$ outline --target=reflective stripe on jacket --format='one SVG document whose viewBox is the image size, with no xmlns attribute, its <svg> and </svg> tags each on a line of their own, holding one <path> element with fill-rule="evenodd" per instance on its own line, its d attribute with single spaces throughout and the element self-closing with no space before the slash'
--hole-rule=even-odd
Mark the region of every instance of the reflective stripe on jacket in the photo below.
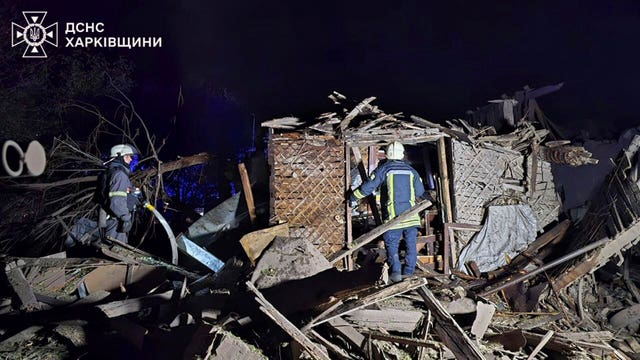
<svg viewBox="0 0 640 360">
<path fill-rule="evenodd" d="M 416 170 L 404 162 L 399 160 L 388 160 L 377 167 L 368 180 L 352 193 L 356 199 L 360 199 L 369 195 L 375 191 L 375 189 L 380 188 L 382 215 L 385 222 L 390 220 L 414 206 L 416 202 L 416 198 L 423 195 L 425 190 L 420 177 Z M 418 214 L 415 215 L 395 226 L 391 229 L 396 229 L 415 226 L 420 227 L 420 219 Z"/>
<path fill-rule="evenodd" d="M 129 169 L 123 164 L 115 161 L 110 164 L 108 171 L 109 179 L 108 177 L 109 189 L 109 205 L 111 213 L 121 220 L 128 220 L 131 218 L 130 211 L 127 205 L 127 198 L 128 190 L 132 188 L 132 185 L 129 178 Z"/>
</svg>

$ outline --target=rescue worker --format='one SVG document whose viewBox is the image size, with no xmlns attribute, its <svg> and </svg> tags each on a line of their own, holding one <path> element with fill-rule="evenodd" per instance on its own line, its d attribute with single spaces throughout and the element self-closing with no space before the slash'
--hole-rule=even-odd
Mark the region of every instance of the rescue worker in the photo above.
<svg viewBox="0 0 640 360">
<path fill-rule="evenodd" d="M 138 153 L 136 149 L 132 145 L 126 144 L 119 144 L 112 147 L 110 151 L 110 158 L 108 167 L 103 175 L 106 177 L 102 182 L 103 186 L 108 188 L 108 192 L 103 188 L 102 193 L 107 196 L 100 205 L 99 225 L 103 230 L 105 235 L 122 242 L 128 243 L 128 234 L 132 227 L 132 213 L 138 200 L 134 193 L 134 188 L 129 178 L 130 170 L 129 165 Z"/>
<path fill-rule="evenodd" d="M 352 203 L 373 193 L 376 189 L 380 188 L 382 215 L 384 222 L 391 220 L 416 204 L 416 199 L 422 197 L 425 191 L 422 181 L 416 170 L 403 161 L 404 155 L 404 147 L 401 143 L 396 141 L 386 147 L 386 155 L 387 161 L 383 162 L 374 170 L 369 179 L 351 193 L 350 198 Z M 398 282 L 402 280 L 402 275 L 413 275 L 417 260 L 416 242 L 417 230 L 420 225 L 419 215 L 415 214 L 384 233 L 383 237 L 386 249 L 391 282 Z M 399 256 L 399 243 L 403 236 L 406 246 L 405 266 L 402 267 Z"/>
</svg>

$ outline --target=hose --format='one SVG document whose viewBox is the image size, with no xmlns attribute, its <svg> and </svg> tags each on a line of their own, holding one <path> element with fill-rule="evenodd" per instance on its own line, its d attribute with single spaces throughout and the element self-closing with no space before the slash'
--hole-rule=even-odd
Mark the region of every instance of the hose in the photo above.
<svg viewBox="0 0 640 360">
<path fill-rule="evenodd" d="M 164 217 L 156 210 L 156 208 L 147 201 L 143 205 L 147 210 L 151 211 L 158 220 L 162 225 L 166 232 L 169 238 L 172 253 L 172 257 L 171 261 L 173 265 L 177 265 L 178 261 L 178 251 L 176 239 L 168 223 Z"/>
</svg>

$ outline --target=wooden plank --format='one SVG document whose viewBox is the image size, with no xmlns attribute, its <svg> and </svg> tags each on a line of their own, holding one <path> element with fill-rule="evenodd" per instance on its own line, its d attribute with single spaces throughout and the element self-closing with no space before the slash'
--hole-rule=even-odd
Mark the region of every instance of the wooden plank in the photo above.
<svg viewBox="0 0 640 360">
<path fill-rule="evenodd" d="M 396 309 L 384 309 L 380 310 L 366 309 L 361 309 L 345 315 L 346 319 L 361 327 L 377 329 L 381 328 L 387 331 L 392 331 L 408 333 L 412 333 L 416 328 L 423 316 L 422 311 L 415 311 Z"/>
<path fill-rule="evenodd" d="M 532 277 L 548 269 L 559 265 L 594 249 L 611 242 L 611 239 L 605 238 L 563 256 L 528 273 L 516 277 L 490 290 L 486 290 L 478 295 L 482 297 L 485 297 L 505 288 L 519 283 Z M 555 291 L 559 291 L 563 288 L 561 287 L 556 288 L 557 283 L 553 283 L 551 284 Z M 580 274 L 572 271 L 568 273 L 572 275 Z M 587 263 L 589 262 L 587 260 L 580 265 Z"/>
<path fill-rule="evenodd" d="M 448 242 L 449 246 L 450 256 L 449 262 L 451 267 L 455 268 L 457 261 L 457 246 L 455 240 L 453 230 L 461 230 L 477 232 L 481 230 L 483 226 L 481 225 L 466 224 L 460 223 L 445 223 L 444 228 L 445 246 Z M 447 269 L 447 259 L 445 256 L 445 274 L 448 274 Z"/>
<path fill-rule="evenodd" d="M 248 174 L 244 163 L 238 163 L 238 169 L 241 177 L 241 181 L 245 198 L 247 204 L 250 220 L 252 224 L 254 224 L 256 217 L 255 207 L 254 202 L 251 186 Z"/>
<path fill-rule="evenodd" d="M 147 265 L 117 264 L 100 266 L 86 275 L 83 279 L 88 292 L 91 293 L 101 290 L 112 291 L 118 289 L 122 286 L 126 287 L 143 279 L 149 284 L 144 284 L 150 289 L 162 281 L 160 277 L 166 274 L 166 270 L 162 268 L 156 268 L 155 266 Z M 155 279 L 149 278 L 155 274 Z"/>
<path fill-rule="evenodd" d="M 423 299 L 427 307 L 433 314 L 436 322 L 434 329 L 444 343 L 454 354 L 457 359 L 485 359 L 483 355 L 467 335 L 452 317 L 445 309 L 426 286 L 418 287 L 418 292 Z"/>
<path fill-rule="evenodd" d="M 28 310 L 36 310 L 38 306 L 38 302 L 34 293 L 31 287 L 27 281 L 20 267 L 24 266 L 25 262 L 21 260 L 17 260 L 6 265 L 5 269 L 8 282 L 17 296 L 20 302 L 20 308 Z"/>
<path fill-rule="evenodd" d="M 593 331 L 587 332 L 582 331 L 578 332 L 561 332 L 557 333 L 558 336 L 563 337 L 569 340 L 574 341 L 594 341 L 599 342 L 603 341 L 607 342 L 615 338 L 614 334 L 610 331 Z"/>
<path fill-rule="evenodd" d="M 439 166 L 440 176 L 442 180 L 442 204 L 445 209 L 445 223 L 453 223 L 453 216 L 451 199 L 450 190 L 450 183 L 448 171 L 448 167 L 446 153 L 446 147 L 444 138 L 439 138 L 437 144 L 438 160 Z"/>
<path fill-rule="evenodd" d="M 425 320 L 424 321 L 419 333 L 418 332 L 419 339 L 420 337 L 422 341 L 427 341 L 429 336 L 429 332 L 432 320 L 431 316 L 431 312 L 427 309 L 427 316 Z M 426 353 L 424 347 L 419 347 L 418 349 L 417 356 L 417 360 L 425 360 L 427 354 Z"/>
<path fill-rule="evenodd" d="M 256 296 L 255 300 L 261 305 L 259 309 L 269 317 L 286 332 L 306 350 L 312 358 L 317 359 L 330 360 L 330 358 L 314 343 L 296 327 L 270 303 L 266 299 L 258 289 L 248 280 L 246 284 L 249 290 L 253 292 Z"/>
<path fill-rule="evenodd" d="M 370 103 L 376 99 L 376 97 L 370 97 L 365 99 L 357 105 L 350 111 L 340 123 L 339 126 L 340 131 L 343 132 L 348 128 L 350 122 L 358 115 L 362 112 L 364 108 L 368 106 Z"/>
<path fill-rule="evenodd" d="M 336 301 L 336 302 L 321 313 L 316 316 L 304 326 L 301 330 L 304 333 L 308 332 L 311 328 L 314 323 L 320 319 L 324 318 L 325 316 L 333 311 L 337 308 L 343 305 L 343 304 L 342 300 L 341 300 Z"/>
<path fill-rule="evenodd" d="M 636 243 L 640 240 L 640 222 L 634 225 L 623 232 L 618 234 L 614 239 L 605 238 L 593 243 L 605 243 L 602 249 L 595 251 L 593 255 L 586 260 L 581 262 L 572 269 L 561 274 L 553 283 L 553 288 L 558 291 L 569 285 L 579 278 L 590 272 L 595 270 L 606 263 L 613 256 Z"/>
<path fill-rule="evenodd" d="M 531 167 L 529 177 L 529 199 L 533 199 L 536 187 L 538 167 L 538 159 L 539 147 L 536 138 L 532 144 L 531 157 Z"/>
<path fill-rule="evenodd" d="M 0 347 L 5 349 L 13 345 L 30 339 L 35 336 L 36 333 L 41 330 L 44 326 L 37 325 L 33 325 L 28 327 L 12 336 L 0 342 Z"/>
<path fill-rule="evenodd" d="M 417 124 L 425 127 L 437 129 L 443 133 L 456 138 L 462 140 L 466 141 L 472 144 L 476 142 L 473 139 L 463 132 L 461 131 L 453 130 L 449 128 L 436 123 L 434 123 L 420 117 L 411 114 L 410 118 Z M 445 135 L 437 135 L 441 138 Z"/>
<path fill-rule="evenodd" d="M 33 277 L 27 279 L 32 286 L 37 287 L 39 286 L 51 291 L 56 291 L 65 286 L 65 266 L 59 266 L 41 269 L 40 266 L 36 266 L 31 269 L 36 270 Z M 43 258 L 66 259 L 66 252 L 60 252 L 43 257 Z"/>
<path fill-rule="evenodd" d="M 310 330 L 310 334 L 339 359 L 346 360 L 359 359 L 355 357 L 352 357 L 347 351 L 343 349 L 326 339 L 314 330 Z"/>
<path fill-rule="evenodd" d="M 577 349 L 575 342 L 557 337 L 552 336 L 547 342 L 546 346 L 550 349 L 554 351 L 559 352 L 563 354 L 568 354 L 572 352 Z M 543 335 L 530 332 L 526 331 L 523 331 L 522 334 L 526 340 L 528 345 L 538 344 L 542 341 L 544 337 Z"/>
<path fill-rule="evenodd" d="M 527 359 L 527 360 L 531 360 L 535 359 L 535 357 L 544 347 L 551 338 L 553 336 L 554 332 L 553 330 L 549 330 L 540 341 L 536 347 L 534 349 Z"/>
<path fill-rule="evenodd" d="M 365 336 L 359 332 L 350 324 L 339 316 L 327 322 L 331 330 L 344 338 L 355 347 L 361 350 L 365 344 L 366 340 Z"/>
<path fill-rule="evenodd" d="M 369 338 L 402 344 L 415 346 L 432 348 L 441 350 L 443 347 L 441 343 L 435 341 L 423 340 L 419 340 L 419 339 L 396 336 L 385 334 L 379 332 L 371 331 L 366 330 L 362 332 Z"/>
<path fill-rule="evenodd" d="M 349 313 L 389 298 L 420 287 L 426 285 L 426 279 L 414 277 L 406 280 L 383 288 L 373 293 L 353 301 L 344 304 L 325 316 L 325 317 L 317 320 L 310 326 L 313 327 L 338 317 Z"/>
<path fill-rule="evenodd" d="M 430 201 L 426 200 L 415 205 L 405 212 L 393 219 L 380 226 L 377 227 L 366 233 L 354 240 L 352 247 L 348 249 L 344 249 L 329 256 L 328 260 L 333 263 L 351 254 L 358 249 L 372 241 L 394 226 L 409 218 L 415 214 L 425 209 L 431 205 Z"/>
</svg>

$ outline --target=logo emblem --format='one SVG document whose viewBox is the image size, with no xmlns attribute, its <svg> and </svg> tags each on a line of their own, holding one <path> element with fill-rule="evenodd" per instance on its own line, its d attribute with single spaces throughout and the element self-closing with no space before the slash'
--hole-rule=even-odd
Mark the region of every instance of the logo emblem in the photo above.
<svg viewBox="0 0 640 360">
<path fill-rule="evenodd" d="M 28 24 L 24 27 L 12 22 L 12 48 L 25 42 L 27 46 L 22 58 L 47 58 L 47 55 L 42 44 L 47 43 L 57 47 L 58 45 L 58 26 L 57 22 L 46 27 L 42 25 L 44 19 L 47 13 L 46 11 L 24 11 L 23 14 Z"/>
</svg>

